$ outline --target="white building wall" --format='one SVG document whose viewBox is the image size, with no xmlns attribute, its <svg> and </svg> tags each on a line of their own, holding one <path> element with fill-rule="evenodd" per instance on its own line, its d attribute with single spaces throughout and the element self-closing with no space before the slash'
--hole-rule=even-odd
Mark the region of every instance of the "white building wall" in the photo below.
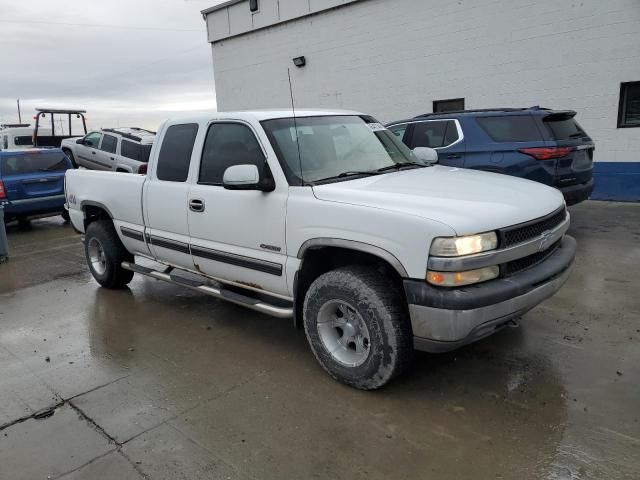
<svg viewBox="0 0 640 480">
<path fill-rule="evenodd" d="M 263 26 L 280 21 L 272 7 L 293 4 L 293 0 L 261 0 L 261 13 L 272 15 L 269 23 L 251 16 L 246 1 L 207 16 L 212 45 L 218 108 L 224 110 L 291 106 L 286 69 L 291 69 L 296 107 L 331 107 L 353 109 L 373 114 L 384 122 L 431 111 L 433 100 L 464 97 L 466 109 L 539 105 L 551 108 L 578 110 L 579 121 L 597 143 L 596 158 L 602 161 L 640 161 L 640 128 L 616 129 L 620 82 L 640 80 L 640 0 L 456 0 L 360 0 L 344 6 L 268 27 Z M 307 57 L 307 66 L 300 69 L 293 66 L 292 58 L 301 55 Z M 236 17 L 235 28 L 229 23 L 232 8 Z M 295 0 L 298 5 L 309 5 L 310 0 Z M 333 4 L 346 2 L 323 0 Z"/>
</svg>

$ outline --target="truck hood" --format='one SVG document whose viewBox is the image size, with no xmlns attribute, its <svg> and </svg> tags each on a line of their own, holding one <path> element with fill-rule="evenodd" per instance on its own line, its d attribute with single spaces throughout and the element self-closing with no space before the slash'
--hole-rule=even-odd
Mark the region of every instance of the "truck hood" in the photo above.
<svg viewBox="0 0 640 480">
<path fill-rule="evenodd" d="M 320 200 L 358 205 L 388 210 L 441 222 L 453 228 L 457 235 L 480 233 L 521 223 L 544 216 L 560 208 L 564 203 L 563 195 L 557 190 L 539 183 L 511 176 L 465 169 L 440 166 L 436 166 L 390 173 L 313 187 L 314 195 Z"/>
</svg>

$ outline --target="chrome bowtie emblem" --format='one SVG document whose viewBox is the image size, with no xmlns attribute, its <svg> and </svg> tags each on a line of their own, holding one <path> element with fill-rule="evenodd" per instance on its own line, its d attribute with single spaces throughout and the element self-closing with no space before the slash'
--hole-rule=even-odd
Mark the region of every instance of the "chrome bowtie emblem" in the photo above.
<svg viewBox="0 0 640 480">
<path fill-rule="evenodd" d="M 548 246 L 548 244 L 550 240 L 551 235 L 551 231 L 545 231 L 541 233 L 541 237 L 540 242 L 538 246 L 538 251 L 541 252 L 545 250 Z"/>
</svg>

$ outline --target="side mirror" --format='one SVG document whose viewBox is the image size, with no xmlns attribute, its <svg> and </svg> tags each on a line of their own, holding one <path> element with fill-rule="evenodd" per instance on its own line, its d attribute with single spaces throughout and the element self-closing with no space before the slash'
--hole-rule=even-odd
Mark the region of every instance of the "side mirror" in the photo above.
<svg viewBox="0 0 640 480">
<path fill-rule="evenodd" d="M 76 141 L 77 144 L 84 144 L 84 139 L 82 138 L 78 139 Z"/>
<path fill-rule="evenodd" d="M 234 190 L 248 190 L 271 191 L 276 187 L 272 179 L 261 179 L 257 166 L 250 164 L 232 166 L 226 169 L 223 175 L 223 185 L 225 189 Z"/>
<path fill-rule="evenodd" d="M 417 147 L 412 150 L 415 156 L 421 163 L 428 164 L 433 164 L 438 162 L 438 154 L 436 150 L 428 147 Z"/>
</svg>

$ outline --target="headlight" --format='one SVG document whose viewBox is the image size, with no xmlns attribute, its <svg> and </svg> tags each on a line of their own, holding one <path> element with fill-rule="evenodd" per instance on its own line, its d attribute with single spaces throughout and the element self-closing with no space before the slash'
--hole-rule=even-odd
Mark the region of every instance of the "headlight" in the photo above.
<svg viewBox="0 0 640 480">
<path fill-rule="evenodd" d="M 481 234 L 459 237 L 438 237 L 433 240 L 430 250 L 430 255 L 448 257 L 468 255 L 495 249 L 497 248 L 498 240 L 495 232 L 490 232 Z"/>
<path fill-rule="evenodd" d="M 445 272 L 427 271 L 426 281 L 436 286 L 451 287 L 455 287 L 478 283 L 496 278 L 499 274 L 499 266 L 492 266 L 478 269 L 460 272 Z"/>
</svg>

